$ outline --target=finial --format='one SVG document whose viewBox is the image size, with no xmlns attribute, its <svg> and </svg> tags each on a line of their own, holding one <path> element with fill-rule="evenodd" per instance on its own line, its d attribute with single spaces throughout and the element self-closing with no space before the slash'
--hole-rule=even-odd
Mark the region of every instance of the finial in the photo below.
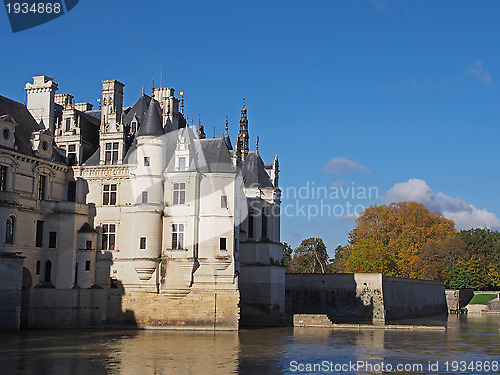
<svg viewBox="0 0 500 375">
<path fill-rule="evenodd" d="M 144 86 L 142 86 L 142 95 L 144 96 L 145 93 Z"/>
<path fill-rule="evenodd" d="M 245 97 L 243 97 L 243 108 L 245 108 Z"/>
<path fill-rule="evenodd" d="M 228 133 L 228 117 L 226 114 L 226 121 L 225 126 L 226 136 Z"/>
<path fill-rule="evenodd" d="M 256 151 L 260 150 L 259 149 L 259 136 L 257 136 L 256 139 Z"/>
<path fill-rule="evenodd" d="M 191 128 L 194 128 L 194 122 L 192 118 L 191 121 Z"/>
<path fill-rule="evenodd" d="M 180 92 L 181 98 L 181 114 L 185 114 L 183 113 L 184 107 L 184 95 L 183 91 Z"/>
<path fill-rule="evenodd" d="M 198 126 L 201 124 L 201 118 L 199 113 Z"/>
<path fill-rule="evenodd" d="M 154 88 L 155 90 L 154 83 L 154 79 L 152 79 L 152 98 L 154 98 Z"/>
<path fill-rule="evenodd" d="M 213 130 L 213 138 L 216 138 L 216 128 L 214 125 Z"/>
</svg>

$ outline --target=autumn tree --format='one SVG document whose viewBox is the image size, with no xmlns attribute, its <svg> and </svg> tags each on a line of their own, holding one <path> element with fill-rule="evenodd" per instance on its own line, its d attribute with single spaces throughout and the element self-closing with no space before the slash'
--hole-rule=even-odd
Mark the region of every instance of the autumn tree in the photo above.
<svg viewBox="0 0 500 375">
<path fill-rule="evenodd" d="M 323 273 L 327 272 L 327 267 L 329 262 L 329 258 L 324 241 L 320 238 L 309 238 L 302 241 L 300 245 L 295 249 L 291 264 L 287 272 L 302 273 Z"/>
<path fill-rule="evenodd" d="M 454 222 L 445 218 L 439 212 L 432 212 L 421 204 L 414 202 L 401 202 L 388 205 L 372 206 L 364 210 L 358 218 L 356 228 L 349 234 L 349 244 L 346 248 L 343 255 L 345 268 L 348 272 L 379 272 L 386 275 L 415 278 L 420 278 L 422 270 L 422 261 L 420 254 L 423 245 L 430 240 L 444 239 L 456 234 Z"/>
</svg>

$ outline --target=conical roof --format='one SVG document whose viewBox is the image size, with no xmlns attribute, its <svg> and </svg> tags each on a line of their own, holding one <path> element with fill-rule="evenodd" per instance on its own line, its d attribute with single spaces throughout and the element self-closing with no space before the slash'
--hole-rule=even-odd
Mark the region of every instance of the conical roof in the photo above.
<svg viewBox="0 0 500 375">
<path fill-rule="evenodd" d="M 152 99 L 149 105 L 145 118 L 143 122 L 139 127 L 136 136 L 158 136 L 164 134 L 162 124 L 162 118 L 160 114 L 160 110 L 156 100 Z"/>
</svg>

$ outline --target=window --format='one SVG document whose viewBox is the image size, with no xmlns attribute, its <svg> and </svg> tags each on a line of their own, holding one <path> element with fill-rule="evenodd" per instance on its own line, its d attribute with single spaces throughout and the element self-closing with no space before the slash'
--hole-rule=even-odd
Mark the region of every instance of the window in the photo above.
<svg viewBox="0 0 500 375">
<path fill-rule="evenodd" d="M 71 118 L 66 118 L 65 120 L 66 124 L 65 129 L 66 132 L 69 132 L 71 127 Z"/>
<path fill-rule="evenodd" d="M 50 283 L 51 281 L 51 267 L 52 265 L 50 260 L 48 260 L 46 261 L 45 270 L 45 281 L 46 283 Z"/>
<path fill-rule="evenodd" d="M 137 122 L 135 119 L 133 122 L 132 120 L 131 127 L 131 132 L 134 133 L 136 132 L 137 128 Z"/>
<path fill-rule="evenodd" d="M 108 165 L 113 165 L 117 164 L 118 160 L 118 153 L 119 143 L 117 142 L 109 142 L 105 144 L 105 164 Z"/>
<path fill-rule="evenodd" d="M 6 226 L 5 243 L 9 244 L 13 244 L 14 242 L 14 234 L 15 218 L 12 216 L 11 216 L 7 218 L 6 222 Z"/>
<path fill-rule="evenodd" d="M 57 233 L 55 232 L 49 232 L 49 248 L 56 248 L 57 237 Z"/>
<path fill-rule="evenodd" d="M 40 263 L 39 259 L 36 263 L 35 273 L 36 275 L 40 275 Z"/>
<path fill-rule="evenodd" d="M 150 157 L 144 157 L 144 166 L 150 166 Z"/>
<path fill-rule="evenodd" d="M 70 181 L 68 184 L 68 201 L 73 202 L 77 201 L 76 200 L 76 181 Z"/>
<path fill-rule="evenodd" d="M 178 162 L 178 170 L 186 170 L 186 158 L 184 157 L 179 157 Z"/>
<path fill-rule="evenodd" d="M 40 175 L 38 181 L 38 199 L 41 200 L 45 200 L 46 198 L 46 184 L 47 176 L 43 175 Z"/>
<path fill-rule="evenodd" d="M 267 209 L 268 208 L 264 207 L 262 213 L 262 239 L 267 239 L 268 237 L 268 224 Z"/>
<path fill-rule="evenodd" d="M 91 267 L 91 261 L 86 261 L 85 264 L 85 271 L 90 271 Z"/>
<path fill-rule="evenodd" d="M 103 185 L 103 205 L 114 205 L 116 204 L 117 190 L 117 185 L 115 184 L 107 184 Z"/>
<path fill-rule="evenodd" d="M 140 249 L 146 249 L 146 237 L 141 237 L 140 240 Z"/>
<path fill-rule="evenodd" d="M 249 209 L 248 220 L 248 238 L 253 238 L 254 236 L 254 212 L 252 208 Z"/>
<path fill-rule="evenodd" d="M 114 250 L 115 248 L 115 235 L 116 225 L 114 224 L 103 224 L 102 227 L 103 228 L 102 233 L 102 249 L 105 250 Z"/>
<path fill-rule="evenodd" d="M 185 204 L 185 183 L 174 183 L 174 190 L 173 203 L 174 205 L 181 204 Z"/>
<path fill-rule="evenodd" d="M 226 245 L 226 238 L 220 238 L 220 250 L 227 250 Z"/>
<path fill-rule="evenodd" d="M 172 249 L 183 249 L 184 247 L 184 224 L 173 224 L 172 227 Z"/>
<path fill-rule="evenodd" d="M 143 191 L 142 194 L 142 203 L 147 203 L 148 201 L 148 193 L 147 191 Z"/>
<path fill-rule="evenodd" d="M 68 145 L 68 152 L 67 156 L 68 160 L 68 164 L 69 166 L 73 166 L 77 164 L 77 160 L 76 147 L 75 145 Z"/>
<path fill-rule="evenodd" d="M 7 189 L 7 177 L 8 167 L 6 166 L 0 166 L 0 191 L 6 191 Z"/>
<path fill-rule="evenodd" d="M 92 250 L 92 241 L 90 240 L 88 241 L 86 241 L 86 250 Z"/>
<path fill-rule="evenodd" d="M 43 233 L 44 221 L 40 220 L 37 220 L 36 225 L 36 241 L 35 246 L 38 247 L 42 247 L 43 245 Z"/>
<path fill-rule="evenodd" d="M 221 195 L 221 208 L 227 208 L 227 196 L 223 195 L 222 197 Z"/>
</svg>

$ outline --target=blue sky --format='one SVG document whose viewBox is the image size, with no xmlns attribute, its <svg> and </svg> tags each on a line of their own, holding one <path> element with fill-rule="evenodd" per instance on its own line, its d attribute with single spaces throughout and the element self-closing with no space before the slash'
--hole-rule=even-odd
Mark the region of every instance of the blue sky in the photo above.
<svg viewBox="0 0 500 375">
<path fill-rule="evenodd" d="M 153 77 L 158 84 L 163 64 L 163 84 L 184 91 L 189 115 L 200 113 L 208 135 L 216 125 L 218 136 L 224 129 L 225 116 L 229 115 L 231 137 L 235 139 L 242 100 L 246 96 L 252 148 L 260 136 L 260 152 L 265 162 L 271 162 L 277 152 L 281 166 L 281 185 L 283 190 L 308 186 L 334 187 L 349 195 L 347 188 L 377 188 L 378 198 L 327 198 L 322 204 L 345 209 L 348 204 L 365 206 L 399 200 L 415 199 L 455 220 L 460 227 L 485 226 L 500 230 L 499 175 L 494 168 L 500 158 L 498 146 L 500 113 L 500 27 L 498 23 L 500 2 L 483 0 L 480 5 L 471 1 L 328 1 L 164 1 L 104 1 L 82 0 L 70 13 L 44 25 L 16 34 L 11 33 L 5 10 L 0 10 L 2 95 L 24 102 L 24 85 L 34 75 L 44 74 L 55 78 L 61 93 L 68 92 L 75 96 L 75 100 L 96 103 L 103 79 L 117 79 L 125 83 L 125 105 L 134 104 L 144 85 L 149 93 Z M 292 199 L 286 194 L 282 205 L 292 207 L 282 219 L 282 240 L 296 246 L 306 237 L 323 237 L 331 254 L 337 245 L 346 243 L 348 234 L 355 224 L 353 215 L 304 217 L 298 208 L 302 205 L 312 210 L 322 203 L 316 199 Z"/>
</svg>

